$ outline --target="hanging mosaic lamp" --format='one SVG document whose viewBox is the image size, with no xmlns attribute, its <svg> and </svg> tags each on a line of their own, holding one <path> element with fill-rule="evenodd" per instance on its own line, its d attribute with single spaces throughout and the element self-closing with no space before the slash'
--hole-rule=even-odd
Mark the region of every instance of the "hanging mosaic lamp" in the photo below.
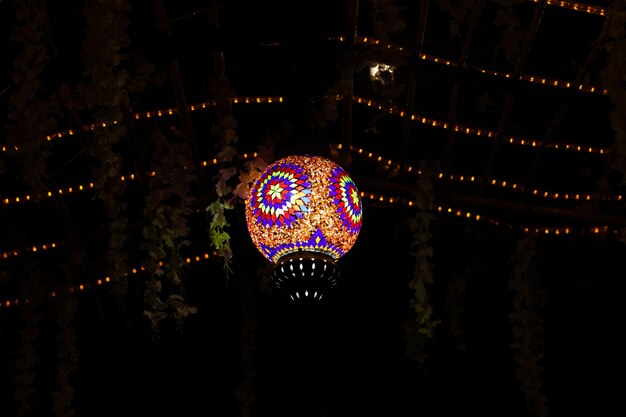
<svg viewBox="0 0 626 417">
<path fill-rule="evenodd" d="M 268 166 L 251 187 L 246 202 L 246 218 L 249 233 L 255 246 L 274 265 L 271 276 L 274 286 L 286 292 L 293 301 L 320 300 L 327 291 L 336 285 L 339 274 L 338 260 L 350 250 L 356 241 L 362 224 L 362 205 L 360 196 L 355 184 L 346 171 L 332 161 L 323 157 L 307 155 L 292 155 L 280 159 Z"/>
</svg>

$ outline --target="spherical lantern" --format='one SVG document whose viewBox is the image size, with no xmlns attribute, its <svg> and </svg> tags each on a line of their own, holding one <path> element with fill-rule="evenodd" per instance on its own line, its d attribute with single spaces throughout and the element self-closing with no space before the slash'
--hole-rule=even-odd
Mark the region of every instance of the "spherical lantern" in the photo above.
<svg viewBox="0 0 626 417">
<path fill-rule="evenodd" d="M 339 275 L 339 269 L 336 261 L 348 252 L 356 241 L 362 224 L 362 206 L 360 196 L 355 184 L 345 170 L 331 160 L 319 156 L 293 155 L 280 159 L 268 166 L 251 186 L 246 204 L 246 218 L 249 233 L 255 246 L 274 266 L 271 277 L 275 286 L 284 291 L 295 301 L 320 300 L 328 289 L 335 286 Z"/>
</svg>

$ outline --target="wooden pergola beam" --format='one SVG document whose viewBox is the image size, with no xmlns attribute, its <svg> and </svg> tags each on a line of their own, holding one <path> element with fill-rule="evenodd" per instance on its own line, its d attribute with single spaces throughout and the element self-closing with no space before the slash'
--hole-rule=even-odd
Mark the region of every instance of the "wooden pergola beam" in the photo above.
<svg viewBox="0 0 626 417">
<path fill-rule="evenodd" d="M 534 178 L 547 144 L 553 143 L 554 134 L 559 127 L 563 119 L 570 108 L 569 103 L 565 102 L 560 105 L 550 124 L 539 143 L 526 178 L 526 185 L 532 184 Z M 606 19 L 599 36 L 594 43 L 586 58 L 583 66 L 578 72 L 572 83 L 578 83 L 582 82 L 588 73 L 591 66 L 598 58 L 602 49 L 602 45 L 607 36 L 606 31 L 607 23 Z M 609 160 L 607 157 L 607 164 Z"/>
<path fill-rule="evenodd" d="M 174 94 L 177 108 L 182 124 L 183 131 L 191 146 L 193 157 L 194 168 L 197 175 L 197 179 L 203 195 L 207 194 L 208 188 L 202 174 L 201 159 L 199 153 L 195 129 L 190 114 L 183 81 L 178 60 L 168 56 L 166 63 L 168 74 Z M 157 30 L 162 40 L 166 45 L 171 39 L 171 34 L 168 14 L 167 9 L 163 0 L 152 0 L 153 9 Z"/>
<path fill-rule="evenodd" d="M 502 133 L 508 124 L 510 118 L 515 95 L 513 91 L 509 90 L 506 95 L 505 102 L 498 125 L 495 137 L 489 153 L 488 159 L 483 177 L 490 180 L 495 163 L 502 140 Z M 514 66 L 512 75 L 513 79 L 517 79 L 521 74 L 529 53 L 531 45 L 534 40 L 538 27 L 547 5 L 547 0 L 542 0 L 534 10 L 532 19 L 530 23 L 523 42 L 519 56 Z"/>
<path fill-rule="evenodd" d="M 354 60 L 351 58 L 348 70 L 347 78 L 348 90 L 342 99 L 341 104 L 341 137 L 346 146 L 347 151 L 342 156 L 342 162 L 349 170 L 352 160 L 352 156 L 349 150 L 352 143 L 353 107 L 354 78 L 355 66 Z M 346 29 L 345 34 L 348 51 L 356 46 L 357 32 L 358 12 L 359 8 L 359 0 L 346 0 Z"/>
<path fill-rule="evenodd" d="M 415 48 L 416 54 L 421 53 L 425 34 L 427 19 L 429 4 L 429 0 L 422 0 L 420 4 L 420 11 L 415 38 L 416 44 Z M 400 163 L 400 173 L 406 173 L 408 148 L 409 146 L 412 124 L 409 118 L 405 118 L 403 126 L 401 144 L 399 157 Z M 417 81 L 417 68 L 413 65 L 409 71 L 407 87 L 405 108 L 409 114 L 413 113 L 415 98 L 415 93 Z"/>
<path fill-rule="evenodd" d="M 467 58 L 474 35 L 477 28 L 479 19 L 481 15 L 485 0 L 477 0 L 472 10 L 467 30 L 457 64 L 458 68 L 464 69 L 467 65 Z M 458 100 L 462 82 L 458 76 L 453 85 L 449 108 L 448 123 L 451 125 L 456 123 L 456 115 L 458 104 Z M 446 160 L 444 165 L 446 172 L 453 172 L 454 151 L 453 151 L 456 135 L 454 131 L 450 129 L 447 136 Z"/>
</svg>

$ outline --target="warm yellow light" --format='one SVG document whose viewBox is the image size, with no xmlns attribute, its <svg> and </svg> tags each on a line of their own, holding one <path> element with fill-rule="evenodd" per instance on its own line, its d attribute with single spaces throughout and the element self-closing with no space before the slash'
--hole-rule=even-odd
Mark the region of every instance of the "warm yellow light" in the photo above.
<svg viewBox="0 0 626 417">
<path fill-rule="evenodd" d="M 347 253 L 356 241 L 361 226 L 362 212 L 361 194 L 350 177 L 339 165 L 328 159 L 319 156 L 301 155 L 293 155 L 281 159 L 268 166 L 251 187 L 246 204 L 246 218 L 250 235 L 257 249 L 270 261 L 277 262 L 281 257 L 300 250 L 322 253 L 336 259 Z M 378 201 L 384 201 L 383 196 L 378 196 Z"/>
</svg>

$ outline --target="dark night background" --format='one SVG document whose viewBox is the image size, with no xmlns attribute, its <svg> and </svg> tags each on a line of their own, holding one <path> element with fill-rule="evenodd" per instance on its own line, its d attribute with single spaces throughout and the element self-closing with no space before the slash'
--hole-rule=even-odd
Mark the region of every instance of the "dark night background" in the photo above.
<svg viewBox="0 0 626 417">
<path fill-rule="evenodd" d="M 539 234 L 534 264 L 545 295 L 543 377 L 550 417 L 614 417 L 626 415 L 626 344 L 623 340 L 626 256 L 622 233 L 626 220 L 621 202 L 593 204 L 536 198 L 504 189 L 435 181 L 435 205 L 460 208 L 500 222 L 474 221 L 438 212 L 431 226 L 434 282 L 429 289 L 435 317 L 442 321 L 426 344 L 427 360 L 422 368 L 406 355 L 405 327 L 411 324 L 409 281 L 414 269 L 409 222 L 416 211 L 407 205 L 364 199 L 363 227 L 354 248 L 339 262 L 342 273 L 339 287 L 318 305 L 293 305 L 270 287 L 265 277 L 268 265 L 247 236 L 243 203 L 228 213 L 233 250 L 233 272 L 227 278 L 220 257 L 193 263 L 183 270 L 187 299 L 199 312 L 186 319 L 181 331 L 166 319 L 157 338 L 143 314 L 143 275 L 130 275 L 128 294 L 123 300 L 114 299 L 107 285 L 93 286 L 77 294 L 79 305 L 74 321 L 79 362 L 73 381 L 76 416 L 237 416 L 282 417 L 386 415 L 533 417 L 515 376 L 510 319 L 513 295 L 508 285 L 516 242 L 523 237 L 522 227 L 571 227 L 570 235 Z M 407 80 L 415 74 L 414 113 L 443 120 L 451 119 L 451 100 L 457 82 L 460 88 L 454 116 L 459 123 L 496 130 L 501 123 L 505 135 L 610 148 L 615 136 L 608 116 L 613 106 L 608 96 L 483 75 L 473 67 L 509 72 L 514 68 L 498 45 L 502 29 L 493 25 L 503 5 L 511 4 L 524 35 L 542 2 L 484 2 L 463 69 L 358 44 L 354 47 L 328 38 L 349 33 L 349 10 L 358 2 L 357 33 L 373 37 L 372 1 L 164 1 L 170 21 L 169 39 L 158 35 L 153 10 L 157 0 L 133 2 L 129 13 L 130 63 L 143 56 L 166 74 L 167 62 L 178 61 L 189 104 L 211 99 L 209 85 L 215 51 L 222 51 L 229 82 L 237 96 L 283 96 L 284 103 L 234 106 L 240 151 L 251 151 L 289 124 L 293 129 L 276 144 L 275 156 L 308 150 L 335 157 L 330 145 L 344 142 L 347 115 L 340 101 L 339 118 L 324 128 L 314 130 L 306 123 L 322 96 L 339 76 L 338 65 L 350 54 L 397 63 L 398 94 L 390 98 L 373 85 L 366 66 L 354 70 L 354 94 L 405 108 Z M 457 134 L 451 148 L 447 130 L 411 122 L 408 145 L 402 145 L 406 119 L 354 103 L 350 138 L 355 147 L 416 166 L 421 160 L 434 163 L 450 173 L 498 178 L 564 193 L 594 193 L 603 179 L 621 193 L 604 155 L 544 150 L 530 176 L 536 149 L 502 143 L 491 162 L 492 140 Z M 106 217 L 93 191 L 30 203 L 2 205 L 1 252 L 57 241 L 60 249 L 0 259 L 0 301 L 17 299 L 24 267 L 38 261 L 43 275 L 54 276 L 60 253 L 82 247 L 89 254 L 77 273 L 79 283 L 92 283 L 106 274 L 101 256 L 106 247 Z M 573 81 L 602 33 L 605 17 L 547 5 L 535 30 L 521 73 Z M 407 27 L 390 37 L 393 43 L 416 49 L 421 4 L 429 7 L 421 52 L 455 61 L 460 55 L 470 15 L 466 14 L 458 36 L 450 33 L 452 17 L 443 9 L 447 5 L 477 5 L 480 1 L 396 1 Z M 73 85 L 81 78 L 80 46 L 84 35 L 83 1 L 33 2 L 46 7 L 50 21 L 49 41 L 57 51 L 43 77 L 44 86 L 53 92 L 59 78 Z M 0 308 L 0 417 L 17 415 L 15 381 L 21 319 L 18 306 Z M 348 168 L 360 191 L 413 200 L 417 176 L 400 175 L 354 153 Z M 34 377 L 33 416 L 53 416 L 51 394 L 55 386 L 55 326 L 46 323 L 46 304 L 37 352 L 41 361 Z M 48 170 L 52 189 L 90 181 L 80 147 L 72 137 L 52 142 Z M 0 97 L 8 110 L 14 57 L 20 48 L 9 37 L 16 23 L 13 2 L 0 0 Z M 216 195 L 197 186 L 197 210 L 191 218 L 190 256 L 211 252 L 205 207 Z M 167 80 L 132 97 L 131 108 L 138 112 L 175 106 L 176 94 Z M 212 160 L 216 153 L 211 110 L 192 113 L 200 157 Z M 28 193 L 10 155 L 2 154 L 0 198 Z M 600 86 L 606 55 L 602 52 L 586 66 L 586 84 Z M 135 122 L 137 131 L 181 125 L 178 116 Z M 143 199 L 139 186 L 129 184 L 129 212 L 140 219 Z M 59 129 L 77 128 L 65 112 L 59 119 Z M 218 169 L 211 166 L 201 173 L 210 185 Z M 508 118 L 501 119 L 508 94 L 514 97 Z M 452 320 L 461 318 L 462 335 L 452 333 Z M 142 236 L 137 224 L 131 223 L 132 243 Z M 451 288 L 462 281 L 465 290 L 455 299 Z M 137 167 L 129 151 L 124 160 L 128 167 Z M 219 25 L 210 24 L 213 10 L 218 10 Z M 568 106 L 558 123 L 553 122 L 563 105 Z M 593 227 L 607 225 L 607 231 L 592 234 Z M 2 127 L 9 122 L 6 110 L 0 117 Z M 607 2 L 596 0 L 587 4 L 607 7 Z"/>
</svg>

